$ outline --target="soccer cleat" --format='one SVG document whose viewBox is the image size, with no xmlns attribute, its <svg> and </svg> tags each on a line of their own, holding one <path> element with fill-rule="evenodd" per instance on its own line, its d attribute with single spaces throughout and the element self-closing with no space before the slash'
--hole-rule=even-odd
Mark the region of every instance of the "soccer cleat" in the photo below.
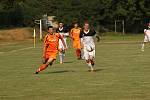
<svg viewBox="0 0 150 100">
<path fill-rule="evenodd" d="M 93 63 L 95 62 L 91 63 L 92 67 L 94 67 L 95 63 Z"/>
<path fill-rule="evenodd" d="M 144 52 L 144 49 L 141 49 L 142 52 Z"/>
<path fill-rule="evenodd" d="M 82 60 L 82 58 L 80 57 L 78 57 L 77 60 Z"/>
<path fill-rule="evenodd" d="M 63 62 L 60 62 L 60 64 L 63 64 Z"/>
<path fill-rule="evenodd" d="M 51 66 L 52 66 L 53 63 L 48 64 Z"/>
<path fill-rule="evenodd" d="M 93 69 L 91 69 L 87 71 L 91 72 L 95 72 L 95 70 Z"/>
<path fill-rule="evenodd" d="M 35 74 L 36 74 L 40 73 L 36 71 Z"/>
</svg>

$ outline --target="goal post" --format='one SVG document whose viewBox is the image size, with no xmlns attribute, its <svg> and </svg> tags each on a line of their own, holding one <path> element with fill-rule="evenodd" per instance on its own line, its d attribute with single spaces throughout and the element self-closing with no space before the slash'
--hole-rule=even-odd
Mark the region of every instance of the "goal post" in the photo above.
<svg viewBox="0 0 150 100">
<path fill-rule="evenodd" d="M 115 33 L 117 33 L 117 23 L 121 23 L 122 25 L 122 33 L 124 36 L 125 32 L 125 24 L 124 20 L 115 20 Z"/>
<path fill-rule="evenodd" d="M 42 40 L 42 19 L 38 20 L 35 20 L 34 23 L 39 25 L 40 31 L 40 40 Z"/>
<path fill-rule="evenodd" d="M 44 24 L 48 25 L 52 25 L 53 24 L 51 20 L 43 19 L 39 19 L 41 20 L 34 20 L 34 23 L 38 25 L 39 25 L 40 33 L 40 40 L 44 39 L 43 38 L 43 34 L 42 31 L 44 22 L 43 21 L 47 22 Z"/>
</svg>

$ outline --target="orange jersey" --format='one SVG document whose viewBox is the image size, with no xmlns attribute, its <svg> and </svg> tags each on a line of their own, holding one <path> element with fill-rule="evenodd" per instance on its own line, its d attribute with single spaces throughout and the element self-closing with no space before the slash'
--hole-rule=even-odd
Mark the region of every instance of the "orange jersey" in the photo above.
<svg viewBox="0 0 150 100">
<path fill-rule="evenodd" d="M 58 51 L 59 41 L 59 39 L 62 39 L 62 37 L 59 33 L 55 33 L 53 34 L 47 34 L 44 39 L 44 46 L 46 46 L 46 52 L 53 51 Z"/>
<path fill-rule="evenodd" d="M 81 28 L 72 28 L 70 33 L 73 39 L 73 47 L 76 49 L 81 49 L 80 38 L 80 36 Z"/>
<path fill-rule="evenodd" d="M 81 28 L 72 28 L 70 33 L 73 39 L 73 40 L 78 41 L 80 40 L 80 36 Z"/>
</svg>

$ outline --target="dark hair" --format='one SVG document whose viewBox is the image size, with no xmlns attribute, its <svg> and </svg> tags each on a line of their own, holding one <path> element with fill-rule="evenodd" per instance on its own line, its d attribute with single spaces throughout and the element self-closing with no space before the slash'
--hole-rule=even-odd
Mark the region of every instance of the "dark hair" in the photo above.
<svg viewBox="0 0 150 100">
<path fill-rule="evenodd" d="M 48 25 L 47 30 L 49 30 L 49 28 L 53 28 L 53 26 L 49 26 Z"/>
<path fill-rule="evenodd" d="M 84 21 L 84 25 L 87 24 L 91 25 L 90 24 L 87 20 L 85 23 Z"/>
<path fill-rule="evenodd" d="M 62 23 L 63 24 L 62 20 L 61 22 L 60 20 L 59 24 Z"/>
</svg>

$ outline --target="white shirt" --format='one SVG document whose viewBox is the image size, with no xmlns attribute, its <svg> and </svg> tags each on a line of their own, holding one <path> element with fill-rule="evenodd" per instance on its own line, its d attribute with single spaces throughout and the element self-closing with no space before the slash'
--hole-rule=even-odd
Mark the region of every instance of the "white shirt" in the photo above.
<svg viewBox="0 0 150 100">
<path fill-rule="evenodd" d="M 147 33 L 145 34 L 150 35 L 150 29 L 144 29 L 144 33 Z"/>
</svg>

